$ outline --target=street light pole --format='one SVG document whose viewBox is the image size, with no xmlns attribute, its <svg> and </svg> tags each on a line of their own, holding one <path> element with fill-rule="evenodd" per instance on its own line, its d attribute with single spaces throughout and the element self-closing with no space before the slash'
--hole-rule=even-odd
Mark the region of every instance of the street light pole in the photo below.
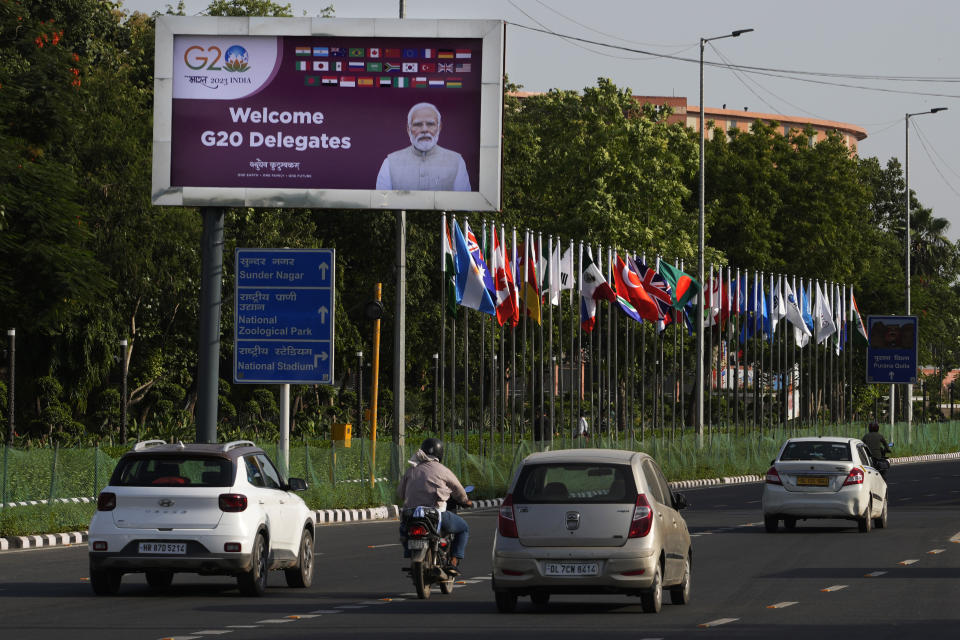
<svg viewBox="0 0 960 640">
<path fill-rule="evenodd" d="M 911 238 L 909 168 L 909 130 L 910 118 L 916 116 L 937 113 L 948 109 L 944 107 L 938 107 L 925 111 L 905 114 L 905 150 L 904 165 L 905 187 L 905 271 L 906 283 L 905 287 L 906 311 L 908 317 L 911 313 Z M 908 384 L 906 390 L 906 416 L 908 431 L 908 438 L 912 439 L 911 431 L 913 412 L 912 404 L 913 384 Z M 891 385 L 891 399 L 893 396 L 892 392 L 893 388 Z"/>
<path fill-rule="evenodd" d="M 704 255 L 705 245 L 705 169 L 704 68 L 704 51 L 706 42 L 731 37 L 738 37 L 744 33 L 752 32 L 754 28 L 736 30 L 728 34 L 709 38 L 700 38 L 699 93 L 700 146 L 699 151 L 699 207 L 698 260 L 698 278 L 701 288 L 697 305 L 697 338 L 695 400 L 695 429 L 699 446 L 703 445 L 703 426 L 704 422 L 703 403 L 704 388 L 703 371 L 704 349 L 704 284 L 705 261 Z"/>
<path fill-rule="evenodd" d="M 128 343 L 125 338 L 119 342 L 121 349 L 122 385 L 121 392 L 121 424 L 120 439 L 121 443 L 126 443 L 127 436 L 128 414 L 127 393 L 128 395 L 127 382 L 128 375 L 127 356 L 127 347 Z"/>
</svg>

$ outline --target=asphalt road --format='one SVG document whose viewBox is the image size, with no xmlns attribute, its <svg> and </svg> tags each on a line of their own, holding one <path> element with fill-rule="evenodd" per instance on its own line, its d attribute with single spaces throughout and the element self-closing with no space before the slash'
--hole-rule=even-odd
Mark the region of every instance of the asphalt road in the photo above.
<svg viewBox="0 0 960 640">
<path fill-rule="evenodd" d="M 764 533 L 759 505 L 761 485 L 754 484 L 685 491 L 691 506 L 684 514 L 694 537 L 693 601 L 684 607 L 665 604 L 660 615 L 642 614 L 638 600 L 620 596 L 555 596 L 545 608 L 536 608 L 523 597 L 515 614 L 497 614 L 490 588 L 490 550 L 497 518 L 494 510 L 466 515 L 472 533 L 460 583 L 452 595 L 418 601 L 405 574 L 394 521 L 322 526 L 317 536 L 318 569 L 312 589 L 287 589 L 281 573 L 271 573 L 268 594 L 259 600 L 240 596 L 232 579 L 178 574 L 169 592 L 152 593 L 141 575 L 126 575 L 118 597 L 94 598 L 88 583 L 86 545 L 0 553 L 0 638 L 57 638 L 140 639 L 225 637 L 230 640 L 261 640 L 269 638 L 370 638 L 430 636 L 518 638 L 628 637 L 633 638 L 872 638 L 957 638 L 960 619 L 960 461 L 897 466 L 890 471 L 890 528 L 861 535 L 852 521 L 802 521 L 795 532 Z"/>
</svg>

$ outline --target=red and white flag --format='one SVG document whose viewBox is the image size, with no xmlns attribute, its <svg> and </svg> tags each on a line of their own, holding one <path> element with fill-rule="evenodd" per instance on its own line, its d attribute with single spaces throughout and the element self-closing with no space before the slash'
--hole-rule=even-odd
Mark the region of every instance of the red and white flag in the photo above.
<svg viewBox="0 0 960 640">
<path fill-rule="evenodd" d="M 498 235 L 495 224 L 492 228 L 493 244 L 493 251 L 491 269 L 493 273 L 494 286 L 495 290 L 494 302 L 496 310 L 497 323 L 501 326 L 508 322 L 513 322 L 514 306 L 511 294 L 512 277 L 506 263 L 504 250 Z"/>
</svg>

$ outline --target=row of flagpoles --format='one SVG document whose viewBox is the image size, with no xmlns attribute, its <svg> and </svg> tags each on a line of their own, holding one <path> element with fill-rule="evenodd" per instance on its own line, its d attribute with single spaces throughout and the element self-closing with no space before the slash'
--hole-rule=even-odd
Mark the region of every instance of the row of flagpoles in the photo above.
<svg viewBox="0 0 960 640">
<path fill-rule="evenodd" d="M 441 365 L 437 432 L 461 435 L 469 448 L 469 433 L 479 434 L 478 446 L 512 443 L 529 433 L 542 441 L 608 436 L 644 439 L 649 430 L 674 433 L 688 423 L 684 416 L 695 367 L 685 365 L 688 338 L 693 332 L 701 284 L 683 271 L 683 264 L 656 258 L 651 266 L 645 255 L 576 243 L 526 229 L 519 243 L 515 227 L 508 238 L 504 227 L 482 223 L 480 242 L 466 219 L 461 226 L 443 213 L 441 236 L 441 256 L 443 324 L 440 339 Z M 716 426 L 738 430 L 852 417 L 852 349 L 846 349 L 851 325 L 866 339 L 866 332 L 850 286 L 790 276 L 711 266 L 704 302 L 706 351 L 704 407 L 708 430 Z M 456 314 L 458 306 L 479 312 L 479 326 L 470 327 L 471 313 Z M 564 315 L 573 321 L 564 329 Z"/>
</svg>

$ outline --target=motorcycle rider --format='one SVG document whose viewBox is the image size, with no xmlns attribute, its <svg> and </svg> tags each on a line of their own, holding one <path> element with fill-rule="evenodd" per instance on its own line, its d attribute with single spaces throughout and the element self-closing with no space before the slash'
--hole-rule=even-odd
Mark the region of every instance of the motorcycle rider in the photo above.
<svg viewBox="0 0 960 640">
<path fill-rule="evenodd" d="M 443 569 L 450 575 L 459 575 L 458 567 L 463 559 L 469 535 L 469 527 L 465 520 L 457 514 L 447 510 L 447 503 L 449 499 L 466 507 L 474 506 L 464 488 L 453 472 L 441 463 L 443 452 L 443 444 L 439 439 L 430 437 L 425 439 L 421 445 L 408 462 L 411 466 L 404 475 L 400 484 L 399 493 L 405 507 L 427 506 L 434 507 L 443 512 L 441 518 L 441 532 L 455 535 L 452 542 L 450 564 Z"/>
<path fill-rule="evenodd" d="M 872 457 L 876 460 L 885 459 L 891 450 L 889 445 L 885 438 L 879 431 L 879 424 L 875 421 L 871 421 L 868 426 L 868 432 L 863 436 L 862 440 L 869 450 Z"/>
</svg>

